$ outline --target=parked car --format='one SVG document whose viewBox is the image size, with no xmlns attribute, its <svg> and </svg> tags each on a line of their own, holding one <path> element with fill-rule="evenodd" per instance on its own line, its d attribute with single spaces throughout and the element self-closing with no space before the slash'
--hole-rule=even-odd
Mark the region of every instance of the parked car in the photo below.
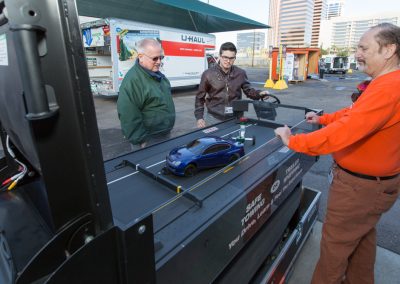
<svg viewBox="0 0 400 284">
<path fill-rule="evenodd" d="M 194 176 L 198 171 L 203 169 L 224 166 L 233 162 L 244 155 L 244 147 L 243 143 L 238 142 L 231 140 L 226 140 L 222 138 L 214 136 L 207 136 L 195 140 L 184 146 L 178 147 L 172 150 L 166 157 L 166 166 L 168 170 L 176 175 L 183 176 Z"/>
<path fill-rule="evenodd" d="M 207 61 L 208 67 L 209 68 L 210 68 L 216 65 L 217 63 L 218 65 L 218 62 L 216 58 L 211 54 L 206 54 Z"/>
</svg>

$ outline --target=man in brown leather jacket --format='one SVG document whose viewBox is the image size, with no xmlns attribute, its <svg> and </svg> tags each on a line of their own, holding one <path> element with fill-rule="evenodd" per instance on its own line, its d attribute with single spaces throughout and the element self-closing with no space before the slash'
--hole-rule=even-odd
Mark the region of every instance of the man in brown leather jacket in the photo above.
<svg viewBox="0 0 400 284">
<path fill-rule="evenodd" d="M 246 72 L 242 69 L 233 65 L 236 58 L 237 49 L 232 42 L 227 42 L 221 45 L 219 55 L 220 53 L 219 63 L 204 72 L 202 76 L 195 102 L 195 109 L 194 113 L 197 121 L 197 127 L 202 128 L 206 126 L 206 119 L 209 125 L 233 117 L 232 104 L 233 100 L 242 98 L 242 89 L 246 96 L 254 100 L 258 100 L 264 96 L 268 95 L 267 91 L 256 90 L 250 87 Z M 208 112 L 205 120 L 204 116 L 204 104 Z"/>
</svg>

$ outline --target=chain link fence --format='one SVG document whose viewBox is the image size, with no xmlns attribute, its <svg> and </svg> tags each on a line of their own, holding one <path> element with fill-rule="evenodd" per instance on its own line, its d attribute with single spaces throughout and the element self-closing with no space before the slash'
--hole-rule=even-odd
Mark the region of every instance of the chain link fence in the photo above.
<svg viewBox="0 0 400 284">
<path fill-rule="evenodd" d="M 235 61 L 235 65 L 241 66 L 252 67 L 268 67 L 268 63 L 269 61 L 267 58 L 259 56 L 255 56 L 254 58 L 252 57 L 237 57 Z"/>
</svg>

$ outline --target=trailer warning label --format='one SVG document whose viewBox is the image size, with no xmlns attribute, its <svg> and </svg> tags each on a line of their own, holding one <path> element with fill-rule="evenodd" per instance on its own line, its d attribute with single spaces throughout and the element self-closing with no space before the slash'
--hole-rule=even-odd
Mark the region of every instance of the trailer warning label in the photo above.
<svg viewBox="0 0 400 284">
<path fill-rule="evenodd" d="M 235 221 L 235 229 L 230 237 L 230 240 L 227 244 L 229 250 L 236 249 L 242 246 L 256 234 L 275 211 L 287 198 L 296 187 L 304 171 L 304 167 L 302 164 L 302 159 L 295 155 L 278 169 L 266 177 L 244 197 L 240 206 L 232 217 Z"/>
<path fill-rule="evenodd" d="M 253 191 L 248 194 L 246 198 L 247 202 L 245 209 L 245 211 L 240 220 L 240 226 L 241 230 L 238 234 L 228 245 L 230 251 L 241 239 L 244 243 L 251 238 L 261 227 L 264 224 L 271 214 L 272 200 L 270 189 L 275 180 L 276 175 L 272 174 L 259 184 Z"/>
</svg>

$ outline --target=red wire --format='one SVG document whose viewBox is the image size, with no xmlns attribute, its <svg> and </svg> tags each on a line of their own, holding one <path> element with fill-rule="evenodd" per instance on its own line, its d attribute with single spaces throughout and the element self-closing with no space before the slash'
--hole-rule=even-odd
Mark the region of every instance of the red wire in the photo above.
<svg viewBox="0 0 400 284">
<path fill-rule="evenodd" d="M 3 186 L 11 182 L 11 177 L 7 179 L 8 180 L 3 181 L 2 186 Z"/>
</svg>

